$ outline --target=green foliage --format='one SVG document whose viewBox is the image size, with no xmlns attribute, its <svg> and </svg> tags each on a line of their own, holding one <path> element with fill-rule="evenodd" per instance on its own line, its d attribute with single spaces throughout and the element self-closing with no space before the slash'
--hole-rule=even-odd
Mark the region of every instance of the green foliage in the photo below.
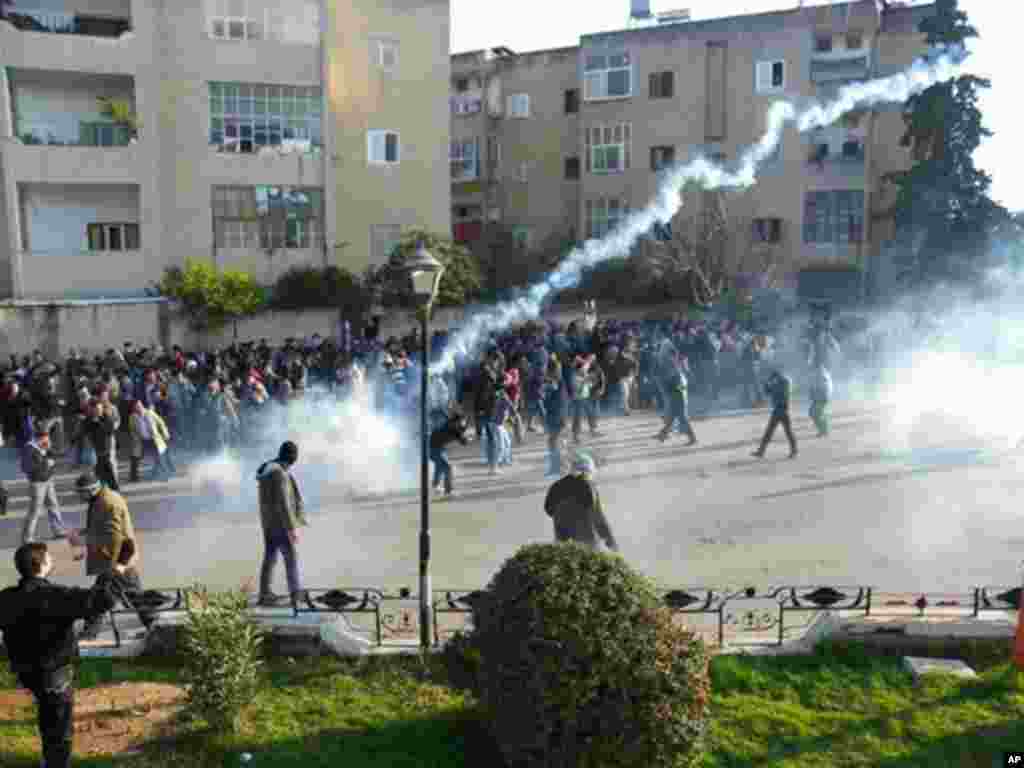
<svg viewBox="0 0 1024 768">
<path fill-rule="evenodd" d="M 240 725 L 241 714 L 256 694 L 259 677 L 261 637 L 255 625 L 247 616 L 247 596 L 241 592 L 213 593 L 199 586 L 189 592 L 187 604 L 187 622 L 184 635 L 185 649 L 185 672 L 188 683 L 186 710 L 192 717 L 205 720 L 215 731 L 236 732 Z"/>
<path fill-rule="evenodd" d="M 98 97 L 97 101 L 103 114 L 111 119 L 114 123 L 127 126 L 131 129 L 133 133 L 138 131 L 141 126 L 141 122 L 129 101 L 122 99 L 117 99 L 109 97 Z"/>
<path fill-rule="evenodd" d="M 991 229 L 1007 213 L 988 196 L 992 178 L 974 165 L 973 155 L 983 139 L 992 134 L 983 125 L 979 104 L 980 92 L 990 87 L 990 80 L 965 74 L 934 85 L 907 100 L 903 112 L 905 131 L 900 144 L 911 149 L 914 164 L 909 171 L 890 174 L 887 178 L 899 188 L 894 210 L 899 239 L 915 253 L 915 264 L 908 276 L 918 281 L 957 276 L 985 251 Z M 978 36 L 977 30 L 968 23 L 966 14 L 958 8 L 958 0 L 937 0 L 934 14 L 922 20 L 920 29 L 929 45 L 958 45 Z"/>
<path fill-rule="evenodd" d="M 370 282 L 381 290 L 383 303 L 387 306 L 392 305 L 402 306 L 405 302 L 401 292 L 402 288 L 392 281 L 393 270 L 416 252 L 418 244 L 422 242 L 427 250 L 445 266 L 435 304 L 441 306 L 460 306 L 477 297 L 481 289 L 481 268 L 477 259 L 468 249 L 446 237 L 433 234 L 424 230 L 414 229 L 404 233 L 391 255 L 388 264 L 372 273 Z"/>
<path fill-rule="evenodd" d="M 307 267 L 294 267 L 283 274 L 274 285 L 272 293 L 272 303 L 275 307 L 283 309 L 323 308 L 344 308 L 352 317 L 361 317 L 370 307 L 372 297 L 371 292 L 360 277 L 346 270 L 333 266 L 322 269 Z"/>
<path fill-rule="evenodd" d="M 474 612 L 474 630 L 466 640 L 479 651 L 479 672 L 474 671 L 472 648 L 459 649 L 468 680 L 477 675 L 477 694 L 497 742 L 510 766 L 645 768 L 693 765 L 708 723 L 706 709 L 710 693 L 708 657 L 701 641 L 674 623 L 670 614 L 660 605 L 653 585 L 615 555 L 599 553 L 573 543 L 527 545 L 503 565 Z"/>
<path fill-rule="evenodd" d="M 197 327 L 209 327 L 221 325 L 229 320 L 253 314 L 262 309 L 266 301 L 263 290 L 249 273 L 238 270 L 218 270 L 212 262 L 187 259 L 185 268 L 173 267 L 167 268 L 161 282 L 156 286 L 159 294 L 179 302 Z"/>
</svg>

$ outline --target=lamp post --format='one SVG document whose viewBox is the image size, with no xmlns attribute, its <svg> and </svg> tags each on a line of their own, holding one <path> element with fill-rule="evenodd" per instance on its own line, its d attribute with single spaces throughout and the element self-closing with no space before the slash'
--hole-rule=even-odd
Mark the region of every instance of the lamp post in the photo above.
<svg viewBox="0 0 1024 768">
<path fill-rule="evenodd" d="M 429 454 L 428 395 L 429 341 L 428 336 L 430 311 L 437 294 L 443 272 L 445 267 L 427 251 L 424 244 L 420 242 L 414 255 L 398 268 L 398 273 L 408 280 L 407 289 L 419 311 L 421 323 L 421 485 L 421 526 L 419 542 L 419 561 L 420 631 L 421 649 L 428 650 L 432 644 L 433 627 L 431 598 L 432 594 L 430 574 L 429 473 Z"/>
</svg>

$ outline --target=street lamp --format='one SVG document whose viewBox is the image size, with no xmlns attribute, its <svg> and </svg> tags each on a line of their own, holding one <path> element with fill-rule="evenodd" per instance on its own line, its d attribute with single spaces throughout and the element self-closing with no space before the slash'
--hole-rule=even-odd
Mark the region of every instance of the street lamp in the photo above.
<svg viewBox="0 0 1024 768">
<path fill-rule="evenodd" d="M 419 557 L 420 631 L 421 649 L 428 650 L 432 644 L 432 594 L 430 574 L 429 473 L 428 385 L 429 351 L 428 329 L 431 306 L 436 298 L 445 267 L 428 252 L 421 240 L 413 256 L 396 268 L 397 273 L 407 279 L 406 289 L 419 311 L 421 323 L 421 500 L 421 523 Z"/>
</svg>

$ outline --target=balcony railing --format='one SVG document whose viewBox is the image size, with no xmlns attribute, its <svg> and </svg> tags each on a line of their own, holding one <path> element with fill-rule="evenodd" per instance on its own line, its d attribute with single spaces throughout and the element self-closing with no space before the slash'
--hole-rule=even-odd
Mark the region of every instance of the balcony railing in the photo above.
<svg viewBox="0 0 1024 768">
<path fill-rule="evenodd" d="M 22 144 L 33 146 L 109 147 L 124 147 L 133 143 L 134 136 L 131 127 L 124 125 L 95 121 L 82 121 L 79 126 L 78 138 L 67 137 L 66 132 L 44 123 L 26 123 L 19 125 L 16 135 Z"/>
<path fill-rule="evenodd" d="M 117 38 L 132 28 L 131 18 L 103 16 L 63 12 L 55 12 L 15 8 L 0 9 L 0 19 L 5 20 L 19 30 L 45 33 L 70 34 L 99 37 Z"/>
<path fill-rule="evenodd" d="M 810 67 L 811 80 L 816 83 L 827 83 L 835 81 L 854 80 L 868 77 L 870 73 L 870 57 L 868 52 L 865 48 L 852 51 L 835 51 L 827 53 L 816 53 L 812 59 Z"/>
</svg>

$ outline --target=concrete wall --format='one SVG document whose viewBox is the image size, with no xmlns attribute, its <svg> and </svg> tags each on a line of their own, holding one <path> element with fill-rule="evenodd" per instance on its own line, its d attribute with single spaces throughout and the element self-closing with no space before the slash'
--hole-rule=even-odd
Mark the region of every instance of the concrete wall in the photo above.
<svg viewBox="0 0 1024 768">
<path fill-rule="evenodd" d="M 185 320 L 160 302 L 151 300 L 127 300 L 116 303 L 67 302 L 56 304 L 17 302 L 0 302 L 0 363 L 5 363 L 10 354 L 27 355 L 37 348 L 50 357 L 62 356 L 74 349 L 94 355 L 132 340 L 136 347 L 161 345 L 168 349 L 176 343 L 189 350 L 228 346 L 234 339 L 241 341 L 267 339 L 274 345 L 289 337 L 304 338 L 317 333 L 324 337 L 337 337 L 339 314 L 333 309 L 269 312 L 239 321 L 236 328 L 231 324 L 215 332 L 197 334 L 189 328 Z M 676 304 L 644 307 L 600 307 L 601 316 L 630 320 L 672 314 L 680 309 Z M 404 335 L 419 324 L 408 312 L 392 312 L 381 319 L 381 338 Z M 458 327 L 468 314 L 464 308 L 441 308 L 435 311 L 430 325 L 434 329 Z M 556 307 L 545 314 L 546 319 L 563 324 L 582 318 L 582 308 L 576 306 Z"/>
</svg>

